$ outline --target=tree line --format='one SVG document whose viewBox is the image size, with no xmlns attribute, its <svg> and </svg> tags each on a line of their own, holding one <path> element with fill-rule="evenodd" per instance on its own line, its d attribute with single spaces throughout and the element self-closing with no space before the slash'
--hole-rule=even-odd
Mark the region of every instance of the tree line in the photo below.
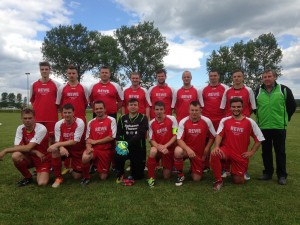
<svg viewBox="0 0 300 225">
<path fill-rule="evenodd" d="M 13 106 L 19 108 L 21 108 L 22 104 L 27 102 L 27 98 L 22 99 L 22 94 L 18 92 L 16 96 L 15 93 L 2 92 L 4 93 L 1 93 L 1 100 L 0 105 L 1 109 L 3 107 Z"/>
</svg>

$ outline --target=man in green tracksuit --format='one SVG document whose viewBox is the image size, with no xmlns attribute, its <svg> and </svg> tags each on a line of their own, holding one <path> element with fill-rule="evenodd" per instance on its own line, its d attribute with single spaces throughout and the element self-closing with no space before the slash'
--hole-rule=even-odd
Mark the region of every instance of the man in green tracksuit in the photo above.
<svg viewBox="0 0 300 225">
<path fill-rule="evenodd" d="M 262 155 L 264 167 L 263 175 L 258 180 L 271 180 L 274 172 L 273 162 L 272 147 L 274 147 L 276 158 L 276 172 L 278 179 L 278 183 L 284 186 L 287 182 L 285 143 L 286 137 L 286 127 L 296 109 L 296 103 L 291 90 L 285 86 L 276 82 L 277 74 L 271 70 L 266 70 L 262 76 L 263 84 L 257 89 L 255 94 L 257 105 L 256 115 L 257 117 L 257 122 L 266 140 L 262 142 Z"/>
</svg>

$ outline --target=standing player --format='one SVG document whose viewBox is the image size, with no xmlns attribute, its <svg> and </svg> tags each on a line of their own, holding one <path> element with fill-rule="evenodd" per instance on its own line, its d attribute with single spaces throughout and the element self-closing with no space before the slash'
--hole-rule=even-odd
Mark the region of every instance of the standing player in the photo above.
<svg viewBox="0 0 300 225">
<path fill-rule="evenodd" d="M 34 82 L 31 87 L 31 92 L 30 101 L 36 114 L 35 118 L 36 122 L 40 123 L 46 126 L 49 135 L 50 143 L 53 144 L 54 142 L 54 128 L 55 124 L 58 120 L 58 111 L 56 103 L 57 91 L 60 84 L 54 80 L 50 79 L 50 64 L 47 62 L 40 62 L 39 65 L 40 69 L 41 77 L 38 81 Z"/>
<path fill-rule="evenodd" d="M 120 86 L 116 83 L 110 81 L 110 77 L 111 75 L 110 70 L 108 67 L 104 66 L 100 68 L 100 82 L 91 86 L 89 93 L 90 93 L 90 103 L 93 108 L 95 102 L 98 101 L 103 101 L 105 105 L 106 109 L 106 114 L 116 119 L 118 110 L 122 106 L 122 102 L 124 98 L 122 90 Z M 94 117 L 96 116 L 94 111 Z"/>
<path fill-rule="evenodd" d="M 238 69 L 232 73 L 233 86 L 225 91 L 223 95 L 220 107 L 220 109 L 225 109 L 226 113 L 226 117 L 231 115 L 230 106 L 230 100 L 234 97 L 238 97 L 242 99 L 244 103 L 242 114 L 248 117 L 250 117 L 252 110 L 256 110 L 256 104 L 254 94 L 251 88 L 244 85 L 243 81 L 244 81 L 244 72 Z"/>
<path fill-rule="evenodd" d="M 161 69 L 156 72 L 157 85 L 149 88 L 148 93 L 150 101 L 151 106 L 153 106 L 155 102 L 160 101 L 162 101 L 165 105 L 165 111 L 166 115 L 172 115 L 172 106 L 174 91 L 174 89 L 170 87 L 165 83 L 166 77 L 166 71 L 163 69 Z M 151 107 L 150 112 L 150 117 L 151 119 L 155 118 L 154 107 Z"/>
<path fill-rule="evenodd" d="M 192 76 L 190 71 L 184 71 L 182 75 L 183 86 L 179 89 L 175 91 L 174 96 L 174 100 L 171 107 L 175 109 L 177 122 L 178 122 L 185 117 L 189 116 L 189 106 L 192 101 L 196 101 L 199 99 L 198 96 L 197 90 L 191 85 Z"/>
<path fill-rule="evenodd" d="M 61 110 L 64 105 L 68 103 L 72 104 L 74 107 L 74 116 L 81 119 L 86 123 L 86 108 L 88 104 L 88 100 L 89 96 L 87 88 L 80 84 L 78 80 L 78 72 L 76 67 L 72 65 L 69 65 L 67 71 L 68 82 L 64 85 L 60 86 L 58 90 L 56 104 L 60 106 Z"/>
<path fill-rule="evenodd" d="M 223 117 L 225 117 L 225 110 L 218 107 L 221 103 L 223 94 L 228 87 L 225 84 L 219 83 L 219 73 L 213 70 L 209 72 L 209 84 L 205 87 L 204 88 L 199 90 L 199 98 L 202 109 L 202 115 L 208 117 L 212 122 L 215 130 L 217 130 L 220 122 Z M 209 170 L 210 166 L 209 160 L 210 158 L 210 154 L 208 154 L 204 164 L 204 172 Z"/>
<path fill-rule="evenodd" d="M 171 175 L 171 171 L 174 163 L 174 151 L 176 144 L 176 136 L 178 125 L 175 116 L 165 115 L 165 106 L 163 102 L 158 101 L 154 105 L 155 116 L 156 115 L 155 119 L 151 120 L 149 124 L 149 138 L 151 146 L 149 156 L 147 161 L 148 173 L 148 183 L 149 187 L 154 187 L 155 183 L 155 168 L 158 160 L 162 159 L 163 172 L 163 176 L 165 179 L 169 179 Z"/>
<path fill-rule="evenodd" d="M 191 163 L 192 179 L 195 181 L 200 181 L 202 177 L 203 171 L 203 163 L 212 145 L 214 140 L 215 132 L 212 122 L 207 117 L 201 116 L 201 109 L 199 101 L 194 101 L 190 103 L 189 112 L 190 116 L 186 117 L 180 121 L 178 128 L 177 137 L 177 142 L 178 146 L 175 148 L 174 159 L 174 164 L 178 173 L 177 179 L 175 185 L 180 187 L 183 183 L 184 179 L 183 169 L 184 159 L 189 158 Z M 209 138 L 208 142 L 205 141 L 208 136 Z"/>
<path fill-rule="evenodd" d="M 105 105 L 103 101 L 96 101 L 94 104 L 94 112 L 96 113 L 96 117 L 90 121 L 87 126 L 86 141 L 86 149 L 83 154 L 82 158 L 83 168 L 83 179 L 81 183 L 84 186 L 90 183 L 90 179 L 89 168 L 89 164 L 92 159 L 97 166 L 97 170 L 99 174 L 100 179 L 103 180 L 107 179 L 109 170 L 112 160 L 115 151 L 114 151 L 116 132 L 116 120 L 112 117 L 106 115 L 106 110 Z"/>
<path fill-rule="evenodd" d="M 148 99 L 147 90 L 144 88 L 140 86 L 141 79 L 140 75 L 141 74 L 137 72 L 133 72 L 132 74 L 131 72 L 130 78 L 132 85 L 124 90 L 124 99 L 122 109 L 122 115 L 130 113 L 129 112 L 127 107 L 129 99 L 134 98 L 138 99 L 139 103 L 139 107 L 138 112 L 142 114 L 146 115 L 147 118 L 149 118 L 150 110 L 150 100 Z"/>
<path fill-rule="evenodd" d="M 230 160 L 231 166 L 232 179 L 233 183 L 238 184 L 243 184 L 245 180 L 244 177 L 245 172 L 247 171 L 249 159 L 256 152 L 264 138 L 262 133 L 255 122 L 250 118 L 246 117 L 242 114 L 243 110 L 243 99 L 235 97 L 230 100 L 230 108 L 233 116 L 223 118 L 220 123 L 220 125 L 217 132 L 217 136 L 215 142 L 215 146 L 211 154 L 211 164 L 216 181 L 214 184 L 214 190 L 218 191 L 223 185 L 221 174 L 222 170 L 221 163 L 222 160 Z M 250 143 L 250 136 L 252 136 L 254 140 L 254 143 L 250 151 L 248 151 L 248 147 Z"/>
<path fill-rule="evenodd" d="M 71 158 L 72 173 L 73 179 L 78 179 L 81 177 L 82 167 L 82 155 L 85 148 L 84 138 L 83 133 L 84 133 L 85 125 L 82 119 L 74 117 L 74 108 L 72 104 L 68 103 L 63 106 L 63 117 L 65 118 L 59 121 L 55 124 L 55 139 L 56 143 L 52 145 L 48 148 L 48 152 L 52 152 L 52 166 L 54 174 L 56 178 L 52 186 L 54 188 L 58 188 L 63 181 L 61 170 L 62 164 L 61 157 L 63 156 Z"/>
<path fill-rule="evenodd" d="M 35 122 L 35 114 L 33 110 L 29 109 L 25 109 L 21 111 L 21 116 L 23 124 L 18 127 L 16 133 L 14 144 L 14 147 L 7 148 L 0 152 L 0 161 L 8 153 L 12 153 L 12 159 L 16 168 L 17 168 L 24 177 L 25 178 L 17 183 L 18 188 L 19 187 L 25 186 L 33 182 L 32 175 L 28 169 L 29 168 L 35 167 L 37 174 L 37 182 L 39 186 L 44 186 L 48 184 L 49 179 L 49 175 L 51 164 L 51 155 L 47 153 L 48 141 L 48 136 L 46 127 L 43 125 Z"/>
<path fill-rule="evenodd" d="M 128 109 L 129 113 L 124 115 L 119 118 L 117 128 L 116 141 L 124 141 L 128 143 L 129 155 L 120 155 L 116 154 L 115 157 L 116 168 L 118 172 L 118 177 L 117 182 L 122 182 L 124 175 L 124 167 L 126 159 L 130 159 L 131 170 L 131 174 L 134 180 L 144 179 L 144 172 L 146 157 L 146 142 L 145 140 L 148 129 L 148 120 L 146 116 L 138 112 L 139 105 L 138 99 L 133 98 L 128 101 Z"/>
</svg>

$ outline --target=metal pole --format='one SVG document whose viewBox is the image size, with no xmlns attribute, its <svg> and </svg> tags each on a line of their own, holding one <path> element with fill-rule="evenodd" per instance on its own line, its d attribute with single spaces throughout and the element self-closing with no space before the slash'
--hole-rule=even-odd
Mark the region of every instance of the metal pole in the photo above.
<svg viewBox="0 0 300 225">
<path fill-rule="evenodd" d="M 29 105 L 29 77 L 30 73 L 28 72 L 26 73 L 25 73 L 27 77 L 27 108 Z"/>
</svg>

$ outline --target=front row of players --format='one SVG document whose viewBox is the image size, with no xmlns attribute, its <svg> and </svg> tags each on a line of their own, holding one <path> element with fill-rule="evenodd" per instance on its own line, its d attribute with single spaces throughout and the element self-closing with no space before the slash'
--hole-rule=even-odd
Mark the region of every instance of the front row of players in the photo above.
<svg viewBox="0 0 300 225">
<path fill-rule="evenodd" d="M 63 105 L 63 119 L 57 122 L 55 126 L 55 143 L 49 147 L 46 127 L 34 121 L 34 111 L 28 109 L 22 110 L 22 117 L 23 125 L 19 126 L 16 134 L 14 147 L 4 149 L 0 154 L 0 160 L 8 153 L 12 153 L 12 158 L 16 167 L 24 177 L 16 186 L 24 186 L 32 182 L 32 175 L 28 168 L 35 167 L 37 174 L 37 183 L 42 186 L 47 185 L 51 166 L 55 177 L 52 187 L 59 187 L 63 181 L 61 170 L 63 157 L 70 157 L 72 164 L 72 176 L 76 179 L 81 179 L 81 185 L 87 185 L 90 181 L 89 170 L 91 159 L 96 167 L 102 181 L 107 178 L 112 160 L 115 161 L 118 177 L 117 182 L 121 182 L 125 185 L 131 185 L 134 180 L 143 179 L 145 162 L 148 168 L 148 187 L 155 187 L 155 169 L 160 159 L 163 167 L 163 177 L 168 180 L 171 176 L 173 166 L 177 172 L 176 186 L 182 186 L 185 177 L 183 171 L 184 160 L 188 158 L 190 162 L 191 177 L 195 181 L 200 181 L 202 177 L 205 159 L 214 143 L 210 158 L 215 180 L 214 189 L 219 190 L 223 185 L 222 176 L 222 162 L 229 161 L 231 165 L 232 181 L 237 184 L 244 183 L 244 175 L 248 168 L 249 158 L 256 152 L 264 138 L 256 123 L 250 118 L 243 116 L 243 100 L 234 96 L 230 102 L 231 116 L 223 118 L 216 133 L 211 120 L 201 114 L 201 108 L 198 101 L 191 102 L 189 109 L 189 116 L 181 120 L 178 125 L 175 117 L 165 114 L 165 104 L 159 101 L 154 104 L 155 118 L 148 122 L 146 115 L 138 113 L 138 99 L 130 99 L 128 106 L 129 113 L 120 117 L 117 125 L 114 118 L 106 115 L 104 103 L 100 101 L 95 103 L 94 110 L 96 117 L 89 122 L 85 132 L 85 123 L 81 119 L 74 117 L 74 107 L 70 104 Z M 115 140 L 119 143 L 126 143 L 125 148 L 128 148 L 128 154 L 116 154 L 115 147 Z M 131 175 L 129 179 L 125 179 L 124 172 L 124 167 L 126 159 L 130 159 Z M 151 146 L 148 159 L 146 163 L 146 145 L 145 138 L 149 127 L 149 140 Z M 254 144 L 248 152 L 251 136 L 254 140 Z"/>
</svg>

